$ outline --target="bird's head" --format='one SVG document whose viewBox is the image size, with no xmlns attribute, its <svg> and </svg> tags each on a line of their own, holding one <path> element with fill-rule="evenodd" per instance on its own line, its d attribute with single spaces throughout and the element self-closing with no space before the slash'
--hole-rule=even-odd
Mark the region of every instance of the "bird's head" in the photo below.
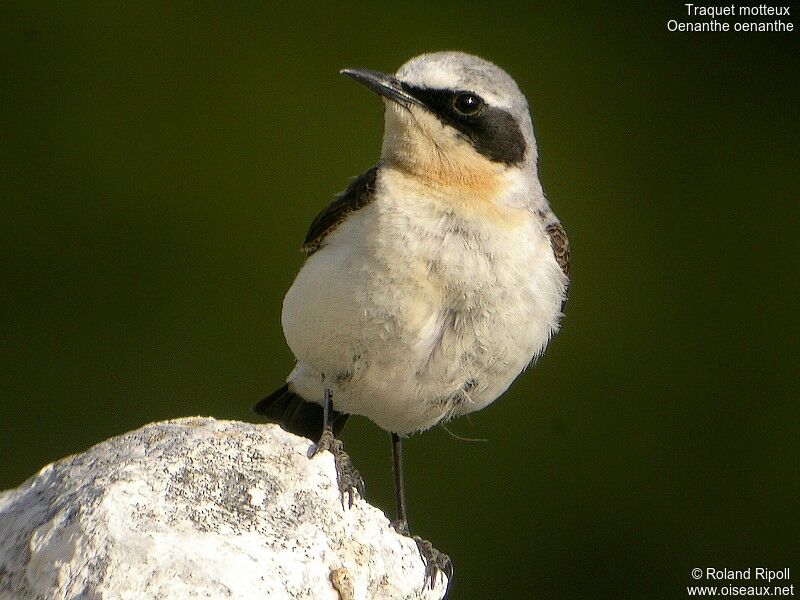
<svg viewBox="0 0 800 600">
<path fill-rule="evenodd" d="M 492 63 L 481 58 L 458 52 L 439 52 L 417 56 L 406 63 L 393 75 L 362 69 L 344 69 L 342 73 L 351 77 L 381 95 L 386 103 L 385 126 L 382 159 L 385 164 L 401 169 L 412 175 L 441 184 L 464 187 L 497 186 L 499 181 L 513 175 L 537 182 L 536 170 L 537 150 L 527 102 L 514 80 L 504 71 Z"/>
</svg>

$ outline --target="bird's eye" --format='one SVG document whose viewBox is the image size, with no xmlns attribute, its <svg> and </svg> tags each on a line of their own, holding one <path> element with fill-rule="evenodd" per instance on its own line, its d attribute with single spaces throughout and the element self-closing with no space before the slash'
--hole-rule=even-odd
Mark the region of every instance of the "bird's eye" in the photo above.
<svg viewBox="0 0 800 600">
<path fill-rule="evenodd" d="M 465 92 L 456 95 L 453 101 L 453 106 L 456 112 L 465 116 L 471 116 L 475 115 L 483 108 L 484 104 L 483 100 L 476 94 Z"/>
</svg>

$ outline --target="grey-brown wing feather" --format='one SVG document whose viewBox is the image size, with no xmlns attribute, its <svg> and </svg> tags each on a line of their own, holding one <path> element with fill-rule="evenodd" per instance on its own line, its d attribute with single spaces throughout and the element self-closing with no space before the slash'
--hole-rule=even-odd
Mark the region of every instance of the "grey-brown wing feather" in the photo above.
<svg viewBox="0 0 800 600">
<path fill-rule="evenodd" d="M 338 225 L 344 221 L 348 214 L 362 208 L 371 202 L 374 197 L 378 166 L 367 171 L 354 180 L 346 190 L 342 193 L 314 219 L 306 236 L 302 249 L 309 256 L 324 246 L 325 239 Z"/>
<path fill-rule="evenodd" d="M 570 274 L 570 250 L 569 241 L 565 231 L 560 222 L 555 222 L 547 226 L 546 230 L 549 236 L 552 249 L 557 262 L 563 272 L 569 280 Z M 566 291 L 565 296 L 561 309 L 563 311 L 566 301 Z"/>
<path fill-rule="evenodd" d="M 546 226 L 546 230 L 550 238 L 550 241 L 556 260 L 564 274 L 568 277 L 570 276 L 570 250 L 569 241 L 563 227 L 559 221 Z"/>
</svg>

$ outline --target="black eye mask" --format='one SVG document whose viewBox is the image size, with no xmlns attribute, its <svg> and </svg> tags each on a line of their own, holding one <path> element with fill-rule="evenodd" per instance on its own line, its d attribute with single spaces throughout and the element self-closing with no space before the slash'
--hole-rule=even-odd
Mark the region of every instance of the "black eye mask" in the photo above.
<svg viewBox="0 0 800 600">
<path fill-rule="evenodd" d="M 504 110 L 490 106 L 478 95 L 472 92 L 424 88 L 403 84 L 403 90 L 421 102 L 444 123 L 453 127 L 467 138 L 478 152 L 495 162 L 511 165 L 519 164 L 523 161 L 527 145 L 519 126 L 511 114 Z"/>
</svg>

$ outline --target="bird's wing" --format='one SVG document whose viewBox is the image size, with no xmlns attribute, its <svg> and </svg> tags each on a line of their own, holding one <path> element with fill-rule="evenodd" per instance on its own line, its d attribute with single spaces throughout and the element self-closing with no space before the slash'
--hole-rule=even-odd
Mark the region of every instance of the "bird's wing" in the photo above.
<svg viewBox="0 0 800 600">
<path fill-rule="evenodd" d="M 546 230 L 549 236 L 552 249 L 557 262 L 561 269 L 568 279 L 561 307 L 562 313 L 567 301 L 567 297 L 569 290 L 570 264 L 570 250 L 569 241 L 565 231 L 560 222 L 557 221 L 547 226 Z"/>
<path fill-rule="evenodd" d="M 369 204 L 373 200 L 378 167 L 376 166 L 367 171 L 354 180 L 346 190 L 342 193 L 314 219 L 306 236 L 302 249 L 309 256 L 324 246 L 325 239 L 340 223 L 344 221 L 348 214 Z"/>
<path fill-rule="evenodd" d="M 570 274 L 570 250 L 569 241 L 564 229 L 560 222 L 556 222 L 547 226 L 546 230 L 550 238 L 550 242 L 557 262 L 564 274 L 569 278 Z"/>
</svg>

